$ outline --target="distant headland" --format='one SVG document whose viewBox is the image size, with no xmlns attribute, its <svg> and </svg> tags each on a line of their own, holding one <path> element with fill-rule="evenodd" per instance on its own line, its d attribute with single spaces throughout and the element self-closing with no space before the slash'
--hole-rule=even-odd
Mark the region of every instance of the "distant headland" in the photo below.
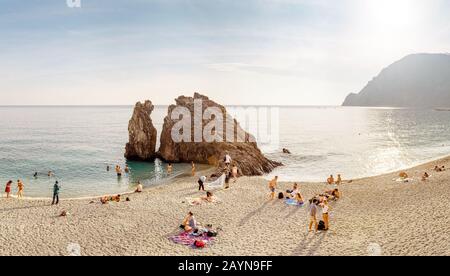
<svg viewBox="0 0 450 276">
<path fill-rule="evenodd" d="M 342 106 L 362 106 L 385 107 L 407 107 L 430 108 L 450 108 L 450 54 L 414 54 L 405 57 L 382 70 L 380 74 L 367 84 L 359 94 L 353 94 L 348 95 Z"/>
</svg>

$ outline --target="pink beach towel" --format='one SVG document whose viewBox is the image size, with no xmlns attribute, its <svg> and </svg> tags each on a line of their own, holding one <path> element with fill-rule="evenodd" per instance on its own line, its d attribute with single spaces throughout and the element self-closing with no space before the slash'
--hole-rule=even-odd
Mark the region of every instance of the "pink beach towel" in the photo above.
<svg viewBox="0 0 450 276">
<path fill-rule="evenodd" d="M 169 241 L 170 240 L 175 243 L 178 244 L 194 247 L 194 243 L 199 240 L 204 242 L 207 246 L 211 244 L 214 240 L 214 238 L 210 237 L 207 236 L 207 233 L 203 233 L 203 234 L 199 236 L 195 236 L 191 233 L 185 232 L 180 233 L 180 234 L 169 237 Z"/>
</svg>

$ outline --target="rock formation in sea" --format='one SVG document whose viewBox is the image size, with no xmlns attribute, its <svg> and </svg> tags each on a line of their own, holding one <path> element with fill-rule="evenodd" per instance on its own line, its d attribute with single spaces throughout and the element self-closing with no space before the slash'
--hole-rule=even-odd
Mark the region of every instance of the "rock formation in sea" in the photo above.
<svg viewBox="0 0 450 276">
<path fill-rule="evenodd" d="M 414 54 L 406 57 L 384 69 L 380 74 L 367 84 L 367 86 L 358 94 L 349 94 L 342 105 L 346 106 L 411 107 L 429 108 L 450 107 L 450 54 Z"/>
<path fill-rule="evenodd" d="M 152 120 L 150 116 L 154 108 L 152 102 L 147 100 L 145 103 L 137 102 L 132 117 L 129 122 L 128 130 L 129 132 L 129 142 L 126 144 L 125 157 L 130 160 L 138 160 L 147 161 L 152 160 L 155 158 L 157 131 L 153 124 Z"/>
<path fill-rule="evenodd" d="M 225 107 L 216 103 L 205 96 L 195 93 L 194 97 L 189 97 L 181 96 L 175 100 L 177 104 L 169 106 L 168 110 L 168 114 L 165 118 L 160 140 L 161 144 L 158 154 L 161 158 L 168 162 L 193 162 L 197 163 L 215 165 L 220 169 L 224 167 L 224 158 L 226 154 L 230 155 L 239 168 L 241 175 L 250 176 L 262 175 L 268 173 L 281 164 L 267 159 L 262 153 L 258 147 L 254 137 L 243 130 L 237 121 L 228 114 Z M 172 139 L 175 135 L 176 140 Z M 203 133 L 207 133 L 206 137 Z"/>
</svg>

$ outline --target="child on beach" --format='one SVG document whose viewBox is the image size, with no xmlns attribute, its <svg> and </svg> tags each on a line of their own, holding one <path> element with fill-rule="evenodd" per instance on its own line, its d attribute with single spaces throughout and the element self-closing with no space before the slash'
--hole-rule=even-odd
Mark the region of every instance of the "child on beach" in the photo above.
<svg viewBox="0 0 450 276">
<path fill-rule="evenodd" d="M 427 172 L 425 172 L 422 177 L 422 181 L 427 181 L 430 176 L 429 175 Z"/>
<path fill-rule="evenodd" d="M 6 197 L 9 198 L 10 196 L 11 190 L 11 186 L 13 182 L 10 180 L 9 180 L 6 185 L 5 189 Z"/>
<path fill-rule="evenodd" d="M 18 190 L 17 197 L 19 198 L 23 198 L 24 185 L 22 181 L 21 180 L 17 180 L 17 184 Z"/>
<path fill-rule="evenodd" d="M 274 176 L 276 177 L 269 182 L 270 198 L 271 200 L 275 199 L 275 192 L 277 184 L 278 178 L 278 176 Z"/>
<path fill-rule="evenodd" d="M 318 226 L 316 215 L 317 215 L 317 206 L 318 202 L 317 199 L 314 199 L 310 204 L 309 213 L 310 217 L 309 228 L 309 233 L 310 231 L 311 233 L 313 224 L 314 224 L 314 228 L 315 232 L 317 232 Z"/>
</svg>

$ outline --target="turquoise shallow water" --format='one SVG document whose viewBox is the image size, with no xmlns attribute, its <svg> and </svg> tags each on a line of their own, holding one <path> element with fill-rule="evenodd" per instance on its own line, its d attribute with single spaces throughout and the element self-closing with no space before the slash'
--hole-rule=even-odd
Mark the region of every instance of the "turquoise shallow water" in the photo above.
<svg viewBox="0 0 450 276">
<path fill-rule="evenodd" d="M 165 171 L 165 165 L 158 160 L 153 163 L 127 162 L 132 172 L 118 180 L 113 171 L 106 172 L 106 164 L 125 166 L 124 153 L 124 146 L 128 138 L 127 125 L 133 109 L 129 107 L 0 107 L 0 182 L 3 186 L 9 178 L 15 181 L 19 178 L 25 180 L 25 196 L 40 197 L 49 197 L 55 178 L 46 177 L 46 173 L 50 170 L 54 171 L 62 186 L 62 197 L 78 197 L 126 192 L 133 188 L 138 179 L 147 186 L 169 182 L 170 178 L 189 170 L 189 165 L 175 164 L 173 175 L 169 177 Z M 263 151 L 271 158 L 282 162 L 286 165 L 272 173 L 279 175 L 282 180 L 299 181 L 321 181 L 330 173 L 342 173 L 346 177 L 351 178 L 375 175 L 410 166 L 442 156 L 450 154 L 450 112 L 441 112 L 430 110 L 384 109 L 328 107 L 284 107 L 279 109 L 279 148 L 287 147 L 293 155 L 281 155 L 278 149 L 261 144 Z M 157 107 L 152 117 L 157 128 L 160 129 L 167 107 Z M 34 171 L 41 173 L 37 179 L 33 178 Z"/>
</svg>

